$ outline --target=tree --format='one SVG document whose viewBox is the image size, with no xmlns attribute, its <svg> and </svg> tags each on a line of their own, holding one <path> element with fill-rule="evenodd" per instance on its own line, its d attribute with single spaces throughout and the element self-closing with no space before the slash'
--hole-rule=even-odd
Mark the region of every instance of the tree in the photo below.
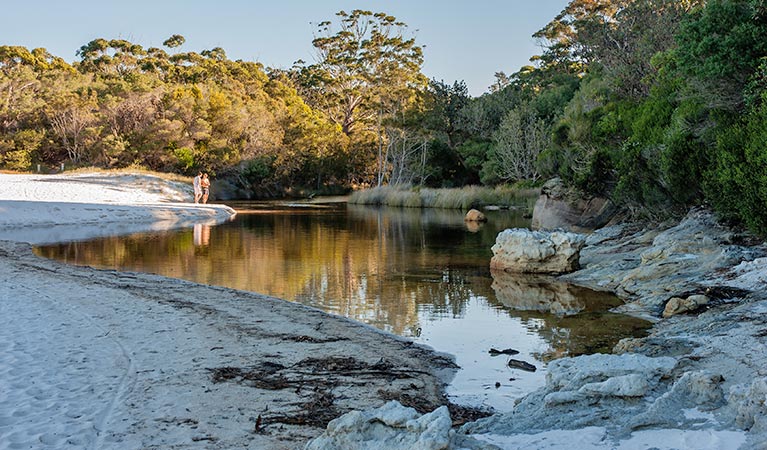
<svg viewBox="0 0 767 450">
<path fill-rule="evenodd" d="M 762 0 L 710 0 L 704 8 L 697 8 L 682 25 L 678 38 L 679 45 L 676 55 L 680 72 L 690 79 L 690 84 L 712 109 L 723 109 L 731 111 L 742 111 L 744 104 L 744 91 L 750 79 L 767 53 L 767 42 L 764 38 L 767 33 L 767 12 Z"/>
<path fill-rule="evenodd" d="M 164 46 L 173 49 L 171 48 L 176 48 L 181 46 L 185 43 L 185 39 L 183 35 L 174 34 L 166 40 L 163 43 Z"/>
<path fill-rule="evenodd" d="M 676 47 L 675 37 L 679 31 L 682 21 L 692 9 L 700 4 L 702 0 L 645 0 L 629 2 L 610 17 L 596 17 L 578 22 L 577 40 L 587 60 L 600 65 L 601 75 L 612 83 L 614 93 L 622 98 L 639 99 L 647 97 L 656 69 L 650 61 L 657 54 Z"/>
<path fill-rule="evenodd" d="M 303 88 L 316 93 L 310 97 L 317 100 L 316 106 L 324 110 L 335 123 L 339 124 L 346 135 L 351 134 L 360 127 L 374 127 L 382 122 L 382 114 L 393 105 L 397 105 L 412 95 L 411 90 L 425 85 L 425 80 L 420 70 L 423 59 L 422 48 L 416 44 L 414 38 L 405 38 L 406 25 L 390 15 L 354 9 L 350 14 L 343 11 L 338 13 L 340 29 L 334 33 L 332 21 L 318 23 L 318 34 L 313 42 L 318 54 L 318 64 L 306 68 Z"/>
<path fill-rule="evenodd" d="M 633 0 L 571 0 L 565 9 L 543 28 L 532 36 L 541 40 L 546 48 L 542 55 L 534 57 L 533 60 L 540 63 L 544 67 L 554 67 L 561 71 L 571 73 L 583 73 L 590 62 L 590 55 L 579 35 L 583 29 L 604 26 L 613 23 L 615 15 Z"/>
<path fill-rule="evenodd" d="M 432 80 L 429 84 L 429 94 L 426 107 L 428 111 L 426 126 L 443 137 L 450 148 L 454 149 L 461 144 L 465 137 L 461 128 L 461 112 L 468 105 L 470 98 L 465 82 L 461 81 L 455 81 L 452 86 L 447 84 L 443 81 Z"/>
<path fill-rule="evenodd" d="M 72 95 L 61 98 L 51 105 L 46 113 L 52 130 L 55 136 L 60 140 L 61 144 L 66 151 L 69 160 L 76 165 L 82 161 L 88 148 L 87 140 L 93 136 L 89 129 L 95 122 L 95 116 L 92 111 L 95 106 L 94 98 L 87 96 Z"/>
<path fill-rule="evenodd" d="M 494 152 L 498 162 L 499 175 L 501 179 L 513 181 L 524 180 L 537 180 L 540 176 L 536 165 L 538 157 L 550 144 L 549 130 L 544 121 L 535 115 L 534 111 L 526 104 L 509 112 L 504 118 L 499 129 L 495 135 L 495 147 Z"/>
</svg>

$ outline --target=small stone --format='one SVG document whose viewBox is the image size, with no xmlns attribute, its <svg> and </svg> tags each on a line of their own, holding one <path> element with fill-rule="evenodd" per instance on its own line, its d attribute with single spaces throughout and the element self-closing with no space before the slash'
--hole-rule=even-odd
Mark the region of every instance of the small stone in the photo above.
<svg viewBox="0 0 767 450">
<path fill-rule="evenodd" d="M 487 217 L 481 212 L 475 209 L 470 209 L 467 213 L 464 219 L 464 221 L 469 222 L 485 222 L 487 221 Z"/>
</svg>

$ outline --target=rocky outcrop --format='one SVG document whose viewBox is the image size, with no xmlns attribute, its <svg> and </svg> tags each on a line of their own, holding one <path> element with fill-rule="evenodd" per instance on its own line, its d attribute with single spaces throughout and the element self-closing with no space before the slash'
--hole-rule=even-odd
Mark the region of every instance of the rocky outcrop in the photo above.
<svg viewBox="0 0 767 450">
<path fill-rule="evenodd" d="M 598 354 L 557 360 L 550 364 L 545 387 L 524 398 L 511 412 L 492 416 L 464 426 L 460 432 L 471 434 L 490 433 L 507 435 L 519 433 L 531 433 L 556 429 L 567 430 L 595 426 L 608 428 L 613 436 L 624 436 L 637 429 L 649 426 L 690 426 L 695 421 L 684 411 L 696 408 L 712 409 L 724 406 L 724 397 L 721 385 L 723 379 L 721 375 L 705 371 L 680 372 L 676 359 L 669 357 L 654 358 L 636 354 L 616 355 Z"/>
<path fill-rule="evenodd" d="M 613 217 L 617 210 L 613 203 L 608 199 L 600 197 L 584 197 L 568 190 L 558 177 L 545 183 L 541 189 L 541 193 L 534 207 L 531 225 L 533 229 L 564 229 L 572 231 L 581 232 L 593 230 L 603 226 Z"/>
<path fill-rule="evenodd" d="M 490 265 L 492 269 L 521 273 L 536 273 L 559 274 L 571 272 L 579 268 L 579 253 L 585 242 L 585 237 L 578 234 L 563 232 L 548 232 L 532 231 L 525 229 L 508 229 L 500 232 L 492 248 L 493 254 Z"/>
<path fill-rule="evenodd" d="M 588 355 L 557 360 L 549 364 L 546 386 L 521 399 L 511 412 L 499 414 L 464 426 L 460 432 L 476 434 L 485 433 L 515 437 L 558 430 L 574 430 L 579 434 L 593 426 L 605 431 L 598 441 L 608 448 L 623 448 L 622 444 L 644 433 L 698 433 L 709 448 L 767 448 L 767 371 L 767 330 L 764 317 L 767 312 L 767 282 L 764 246 L 743 246 L 749 239 L 717 224 L 712 215 L 705 210 L 694 210 L 681 223 L 648 229 L 625 225 L 605 227 L 589 235 L 579 257 L 584 269 L 558 278 L 595 289 L 616 292 L 628 302 L 618 310 L 657 317 L 665 310 L 669 319 L 657 322 L 648 337 L 622 340 L 615 350 L 620 355 Z"/>
<path fill-rule="evenodd" d="M 508 434 L 543 431 L 550 429 L 573 429 L 591 426 L 602 426 L 609 420 L 626 416 L 623 409 L 632 408 L 637 412 L 643 410 L 643 403 L 637 400 L 651 394 L 660 395 L 658 391 L 663 379 L 670 375 L 676 364 L 674 358 L 652 358 L 639 355 L 604 355 L 598 354 L 573 358 L 565 358 L 551 362 L 544 387 L 526 397 L 509 413 L 498 414 L 464 426 L 460 431 L 466 433 L 485 433 Z"/>
<path fill-rule="evenodd" d="M 661 315 L 669 299 L 673 297 L 688 298 L 685 293 L 702 291 L 713 284 L 709 280 L 712 274 L 763 255 L 761 249 L 739 245 L 739 237 L 731 230 L 718 225 L 711 213 L 703 210 L 689 212 L 687 217 L 675 226 L 632 230 L 627 226 L 606 227 L 588 235 L 584 249 L 580 254 L 580 262 L 584 269 L 563 278 L 569 281 L 599 290 L 611 291 L 630 302 L 617 310 L 637 315 L 657 317 Z"/>
<path fill-rule="evenodd" d="M 415 450 L 480 449 L 491 450 L 497 447 L 479 442 L 469 437 L 458 435 L 451 429 L 452 422 L 447 407 L 443 406 L 430 413 L 420 415 L 415 409 L 402 406 L 398 401 L 392 401 L 381 407 L 365 411 L 353 411 L 331 421 L 324 433 L 307 444 L 304 450 L 344 450 L 348 449 L 367 450 L 393 450 L 408 449 Z"/>
</svg>

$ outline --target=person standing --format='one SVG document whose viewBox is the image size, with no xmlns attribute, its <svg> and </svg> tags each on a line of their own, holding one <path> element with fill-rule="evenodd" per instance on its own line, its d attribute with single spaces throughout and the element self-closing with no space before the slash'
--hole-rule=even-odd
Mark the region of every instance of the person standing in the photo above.
<svg viewBox="0 0 767 450">
<path fill-rule="evenodd" d="M 210 182 L 209 178 L 207 173 L 203 173 L 202 176 L 200 183 L 202 191 L 202 204 L 206 204 L 209 196 Z"/>
<path fill-rule="evenodd" d="M 194 202 L 195 204 L 199 203 L 200 200 L 203 194 L 202 190 L 201 185 L 202 172 L 200 171 L 194 178 L 193 182 L 194 194 Z"/>
</svg>

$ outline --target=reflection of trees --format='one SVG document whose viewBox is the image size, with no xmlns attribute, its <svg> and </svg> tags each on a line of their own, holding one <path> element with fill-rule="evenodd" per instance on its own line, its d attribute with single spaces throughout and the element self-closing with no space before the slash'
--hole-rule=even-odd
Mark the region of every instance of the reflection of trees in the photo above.
<svg viewBox="0 0 767 450">
<path fill-rule="evenodd" d="M 39 249 L 41 255 L 92 266 L 157 273 L 198 282 L 258 292 L 300 302 L 355 319 L 398 334 L 412 334 L 419 326 L 419 316 L 462 316 L 468 301 L 474 297 L 484 297 L 498 309 L 510 309 L 495 300 L 489 273 L 490 248 L 500 230 L 514 225 L 517 218 L 510 212 L 488 213 L 490 220 L 476 234 L 465 231 L 462 212 L 447 210 L 380 209 L 367 207 L 351 207 L 347 209 L 257 211 L 239 214 L 236 221 L 211 228 L 208 246 L 195 246 L 193 229 L 174 232 L 142 234 L 67 244 Z M 536 328 L 551 343 L 554 353 L 579 354 L 590 348 L 601 332 L 617 334 L 616 320 L 589 319 L 595 302 L 580 299 L 581 293 L 567 288 L 582 304 L 584 313 L 571 317 L 558 317 L 549 314 L 509 311 L 510 315 L 522 318 L 531 329 Z"/>
<path fill-rule="evenodd" d="M 553 316 L 541 317 L 541 327 L 537 330 L 543 339 L 550 343 L 551 349 L 539 356 L 542 360 L 547 361 L 566 356 L 575 356 L 584 354 L 603 353 L 611 353 L 614 346 L 622 338 L 630 336 L 643 336 L 650 325 L 648 321 L 624 315 L 605 312 L 585 312 L 574 316 L 561 317 Z"/>
<path fill-rule="evenodd" d="M 362 213 L 343 210 L 324 211 L 291 209 L 240 215 L 235 222 L 207 230 L 193 229 L 176 232 L 143 234 L 75 243 L 41 249 L 41 255 L 63 259 L 71 263 L 156 273 L 204 283 L 260 292 L 306 303 L 337 314 L 347 316 L 401 334 L 417 329 L 419 313 L 426 311 L 436 315 L 460 316 L 475 287 L 465 281 L 463 272 L 479 271 L 486 275 L 492 241 L 482 243 L 463 229 L 463 215 L 458 211 L 424 212 L 413 210 L 400 214 L 371 210 Z M 464 250 L 467 245 L 483 249 L 473 254 Z M 202 245 L 203 230 L 209 245 Z"/>
</svg>

